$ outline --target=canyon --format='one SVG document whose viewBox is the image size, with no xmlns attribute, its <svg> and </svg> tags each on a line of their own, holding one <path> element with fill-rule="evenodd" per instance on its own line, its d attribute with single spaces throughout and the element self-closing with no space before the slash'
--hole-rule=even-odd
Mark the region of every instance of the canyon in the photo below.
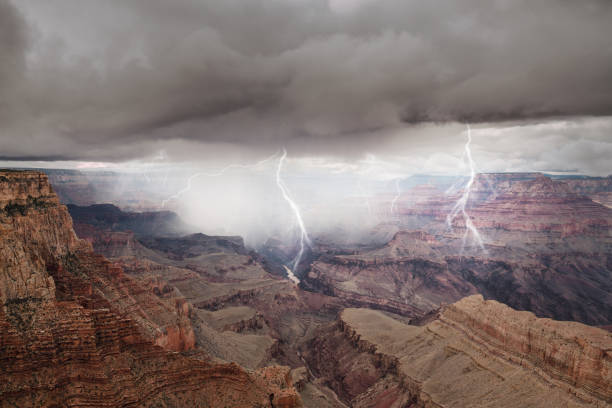
<svg viewBox="0 0 612 408">
<path fill-rule="evenodd" d="M 445 303 L 454 302 L 467 295 L 479 293 L 520 310 L 533 311 L 537 316 L 604 326 L 612 324 L 612 209 L 573 191 L 570 185 L 542 174 L 512 174 L 477 175 L 465 209 L 484 242 L 483 249 L 478 246 L 461 215 L 447 225 L 447 216 L 463 191 L 444 193 L 433 185 L 417 186 L 398 197 L 395 214 L 388 214 L 388 202 L 382 202 L 379 212 L 386 215 L 380 226 L 393 233 L 393 238 L 385 244 L 367 248 L 353 248 L 342 253 L 325 250 L 315 259 L 303 280 L 304 287 L 343 298 L 353 306 L 373 307 L 406 315 L 423 315 Z"/>
<path fill-rule="evenodd" d="M 120 266 L 93 252 L 91 245 L 74 234 L 68 211 L 59 201 L 43 173 L 2 171 L 0 175 L 0 300 L 2 304 L 0 311 L 0 366 L 0 406 L 45 406 L 50 407 L 117 406 L 202 407 L 233 406 L 301 406 L 300 398 L 292 386 L 289 367 L 267 366 L 256 370 L 246 369 L 235 363 L 220 362 L 195 347 L 193 329 L 189 320 L 190 308 L 180 297 L 157 297 L 153 282 L 144 285 L 127 275 Z"/>
<path fill-rule="evenodd" d="M 0 171 L 0 326 L 1 406 L 318 407 L 444 407 L 483 406 L 605 407 L 612 405 L 612 334 L 601 328 L 612 325 L 610 270 L 612 210 L 590 196 L 607 192 L 604 179 L 573 184 L 535 173 L 478 175 L 466 209 L 484 239 L 484 251 L 469 238 L 464 243 L 465 222 L 459 217 L 448 226 L 445 218 L 462 191 L 417 183 L 398 197 L 393 213 L 382 195 L 376 208 L 381 218 L 369 244 L 338 243 L 315 236 L 298 271 L 299 285 L 287 279 L 284 266 L 291 258 L 292 248 L 272 238 L 261 251 L 246 247 L 242 237 L 203 235 L 168 210 L 125 211 L 147 207 L 144 203 L 120 208 L 112 204 L 60 202 L 47 176 L 39 171 Z M 71 179 L 63 178 L 63 200 L 71 195 Z"/>
<path fill-rule="evenodd" d="M 485 1 L 351 0 L 171 0 L 88 1 L 0 0 L 0 408 L 612 408 L 612 0 Z"/>
<path fill-rule="evenodd" d="M 342 305 L 336 298 L 299 289 L 294 283 L 279 276 L 279 268 L 245 246 L 241 237 L 208 236 L 200 233 L 184 235 L 175 234 L 182 223 L 169 222 L 165 228 L 158 228 L 153 231 L 145 226 L 162 215 L 144 217 L 121 211 L 115 207 L 93 205 L 86 207 L 68 205 L 74 220 L 74 228 L 79 237 L 90 243 L 96 252 L 103 254 L 120 266 L 126 275 L 144 284 L 161 299 L 174 301 L 186 310 L 182 328 L 166 327 L 154 340 L 165 345 L 177 347 L 187 344 L 219 361 L 231 361 L 249 369 L 258 369 L 272 365 L 291 366 L 294 371 L 304 367 L 296 346 L 312 337 L 315 328 L 334 320 Z M 313 406 L 313 401 L 334 400 L 333 392 L 323 385 L 312 383 L 310 378 L 301 378 L 301 397 L 305 406 Z M 160 316 L 159 310 L 149 310 L 148 314 Z M 136 299 L 140 305 L 147 305 L 146 301 Z"/>
<path fill-rule="evenodd" d="M 338 394 L 352 407 L 526 407 L 605 407 L 612 403 L 612 374 L 611 332 L 577 323 L 562 322 L 537 318 L 531 312 L 518 312 L 495 301 L 485 301 L 481 295 L 473 295 L 441 308 L 422 326 L 406 324 L 379 310 L 346 308 L 335 323 L 321 329 L 321 333 L 304 350 L 306 360 L 315 374 L 323 377 Z"/>
</svg>

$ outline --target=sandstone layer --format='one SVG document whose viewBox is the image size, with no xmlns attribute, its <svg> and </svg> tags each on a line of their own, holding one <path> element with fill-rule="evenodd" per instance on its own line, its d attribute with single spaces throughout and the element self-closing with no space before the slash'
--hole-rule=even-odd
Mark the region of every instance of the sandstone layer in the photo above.
<svg viewBox="0 0 612 408">
<path fill-rule="evenodd" d="M 612 403 L 612 333 L 578 323 L 536 318 L 532 313 L 516 311 L 495 301 L 486 301 L 478 294 L 441 309 L 436 319 L 423 326 L 410 326 L 381 312 L 367 309 L 345 309 L 337 323 L 321 333 L 313 342 L 313 347 L 305 352 L 305 357 L 314 373 L 325 378 L 330 386 L 353 407 L 501 407 L 580 407 L 584 406 L 607 407 Z M 327 361 L 335 354 L 338 364 L 332 365 Z"/>
<path fill-rule="evenodd" d="M 276 406 L 300 406 L 300 399 L 292 385 L 288 367 L 266 367 L 256 371 L 245 369 L 234 363 L 218 363 L 196 348 L 189 305 L 178 298 L 164 298 L 154 280 L 144 284 L 126 275 L 121 267 L 94 253 L 89 243 L 76 238 L 68 211 L 59 202 L 43 173 L 1 171 L 0 180 L 0 406 L 100 407 L 154 406 L 159 407 Z"/>
<path fill-rule="evenodd" d="M 603 326 L 612 324 L 612 210 L 576 192 L 578 188 L 536 173 L 477 175 L 465 209 L 483 242 L 482 248 L 471 232 L 466 230 L 464 217 L 461 213 L 447 225 L 447 218 L 463 191 L 440 191 L 434 185 L 418 186 L 402 194 L 396 204 L 397 210 L 386 223 L 397 230 L 391 241 L 376 247 L 360 247 L 335 252 L 326 247 L 320 248 L 310 269 L 303 277 L 303 287 L 341 298 L 348 305 L 380 309 L 408 316 L 416 317 L 468 295 L 478 293 L 507 304 L 517 309 L 531 311 L 539 316 Z"/>
<path fill-rule="evenodd" d="M 255 369 L 272 364 L 281 364 L 299 368 L 304 364 L 296 352 L 298 345 L 312 337 L 316 327 L 334 320 L 341 305 L 338 299 L 315 293 L 302 291 L 294 283 L 273 274 L 269 263 L 258 254 L 245 248 L 241 238 L 195 234 L 180 236 L 167 234 L 168 230 L 149 225 L 165 217 L 147 212 L 147 217 L 119 210 L 111 206 L 97 205 L 88 207 L 68 207 L 76 220 L 75 229 L 79 237 L 91 242 L 95 250 L 103 254 L 121 267 L 126 277 L 148 288 L 145 294 L 132 295 L 141 315 L 147 316 L 147 321 L 154 320 L 161 330 L 149 330 L 159 344 L 168 348 L 189 345 L 212 356 L 218 361 L 235 362 L 244 367 Z M 306 402 L 320 407 L 324 400 L 337 407 L 332 391 L 311 379 L 301 389 Z M 155 306 L 159 302 L 165 305 L 180 305 L 179 313 Z M 171 325 L 173 319 L 181 324 Z M 154 295 L 154 302 L 147 295 Z"/>
</svg>

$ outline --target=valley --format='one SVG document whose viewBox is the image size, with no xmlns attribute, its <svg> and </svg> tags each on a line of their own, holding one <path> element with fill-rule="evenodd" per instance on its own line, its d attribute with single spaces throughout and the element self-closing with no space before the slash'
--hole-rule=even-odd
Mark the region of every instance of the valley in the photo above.
<svg viewBox="0 0 612 408">
<path fill-rule="evenodd" d="M 198 234 L 172 212 L 126 212 L 112 205 L 62 206 L 42 172 L 14 172 L 3 175 L 3 195 L 5 252 L 11 243 L 21 245 L 21 258 L 5 258 L 3 279 L 5 374 L 12 385 L 0 391 L 10 401 L 25 401 L 25 397 L 77 406 L 77 401 L 50 391 L 36 370 L 21 381 L 43 381 L 36 391 L 10 374 L 22 366 L 17 353 L 46 356 L 45 371 L 61 369 L 98 379 L 99 393 L 80 397 L 84 401 L 117 389 L 114 405 L 140 400 L 129 392 L 143 377 L 134 377 L 135 366 L 130 365 L 120 384 L 100 374 L 100 361 L 138 361 L 138 370 L 163 388 L 152 388 L 146 401 L 164 400 L 168 408 L 189 400 L 213 407 L 236 393 L 218 394 L 213 400 L 202 397 L 225 381 L 240 382 L 240 394 L 264 406 L 351 407 L 452 407 L 471 401 L 471 406 L 605 406 L 610 403 L 612 333 L 569 320 L 605 327 L 612 324 L 610 289 L 610 209 L 570 190 L 567 185 L 538 175 L 524 178 L 497 176 L 495 194 L 482 189 L 469 204 L 474 223 L 484 237 L 486 253 L 469 244 L 462 248 L 461 222 L 446 230 L 444 211 L 453 201 L 429 190 L 421 197 L 410 190 L 397 200 L 397 212 L 378 227 L 396 230 L 387 243 L 335 248 L 316 239 L 307 257 L 309 266 L 302 265 L 299 285 L 288 277 L 279 257 L 268 258 L 245 246 L 241 237 Z M 174 386 L 168 372 L 154 368 L 167 359 L 174 374 L 200 377 L 208 386 Z M 531 237 L 527 242 L 514 239 L 518 231 Z M 70 349 L 60 345 L 69 337 L 76 341 Z M 275 397 L 262 403 L 267 392 Z M 508 391 L 522 389 L 518 397 Z M 237 406 L 252 406 L 244 400 Z"/>
</svg>

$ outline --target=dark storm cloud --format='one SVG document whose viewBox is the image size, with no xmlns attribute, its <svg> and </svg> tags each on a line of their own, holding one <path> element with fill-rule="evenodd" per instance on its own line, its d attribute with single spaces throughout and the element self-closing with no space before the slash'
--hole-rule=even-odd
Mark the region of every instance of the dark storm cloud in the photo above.
<svg viewBox="0 0 612 408">
<path fill-rule="evenodd" d="M 18 12 L 9 4 L 4 1 L 0 1 L 0 120 L 7 120 L 10 112 L 10 100 L 14 97 L 15 89 L 21 79 L 21 76 L 25 68 L 25 58 L 24 51 L 27 46 L 27 30 L 24 22 Z"/>
<path fill-rule="evenodd" d="M 99 2 L 91 0 L 22 0 L 12 3 L 0 0 L 0 87 L 1 97 L 0 150 L 3 157 L 51 157 L 116 160 L 138 157 L 159 140 L 194 140 L 264 147 L 286 144 L 304 152 L 324 150 L 343 152 L 349 138 L 355 150 L 378 142 L 367 135 L 373 132 L 416 122 L 520 120 L 547 116 L 612 115 L 612 4 L 608 1 L 529 0 L 465 1 L 369 0 L 334 2 L 319 0 L 136 0 Z"/>
</svg>

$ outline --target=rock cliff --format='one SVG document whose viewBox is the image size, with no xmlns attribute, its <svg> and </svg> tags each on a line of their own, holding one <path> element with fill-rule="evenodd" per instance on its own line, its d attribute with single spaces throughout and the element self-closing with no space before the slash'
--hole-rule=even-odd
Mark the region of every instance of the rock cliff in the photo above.
<svg viewBox="0 0 612 408">
<path fill-rule="evenodd" d="M 517 309 L 531 311 L 541 317 L 549 317 L 561 320 L 574 320 L 593 325 L 609 325 L 612 321 L 612 210 L 576 192 L 578 187 L 535 173 L 477 175 L 466 210 L 483 239 L 484 249 L 477 246 L 470 232 L 465 240 L 465 220 L 460 216 L 454 219 L 450 228 L 445 222 L 458 196 L 456 192 L 444 193 L 432 185 L 418 186 L 403 194 L 397 201 L 397 212 L 394 219 L 398 231 L 388 243 L 374 248 L 357 248 L 348 255 L 327 252 L 313 262 L 303 281 L 304 288 L 339 297 L 349 305 L 381 309 L 413 317 L 429 312 L 444 303 L 454 302 L 469 294 L 480 293 Z"/>
<path fill-rule="evenodd" d="M 550 407 L 605 407 L 612 403 L 612 334 L 600 329 L 573 322 L 563 322 L 536 318 L 532 313 L 516 311 L 495 301 L 486 301 L 479 295 L 474 295 L 441 309 L 435 319 L 424 326 L 410 326 L 378 311 L 366 309 L 345 309 L 337 323 L 323 330 L 304 351 L 305 358 L 314 373 L 324 378 L 345 402 L 354 407 L 465 407 L 522 407 L 527 406 Z M 328 363 L 332 355 L 338 364 Z"/>
<path fill-rule="evenodd" d="M 162 407 L 273 406 L 291 407 L 300 405 L 300 399 L 292 385 L 288 367 L 267 367 L 256 371 L 246 370 L 234 363 L 215 363 L 204 353 L 194 348 L 193 331 L 188 316 L 191 312 L 187 303 L 155 295 L 156 281 L 140 282 L 125 275 L 121 267 L 94 253 L 90 244 L 75 237 L 68 211 L 59 202 L 44 174 L 32 171 L 0 171 L 0 406 L 97 407 L 156 406 Z"/>
</svg>

